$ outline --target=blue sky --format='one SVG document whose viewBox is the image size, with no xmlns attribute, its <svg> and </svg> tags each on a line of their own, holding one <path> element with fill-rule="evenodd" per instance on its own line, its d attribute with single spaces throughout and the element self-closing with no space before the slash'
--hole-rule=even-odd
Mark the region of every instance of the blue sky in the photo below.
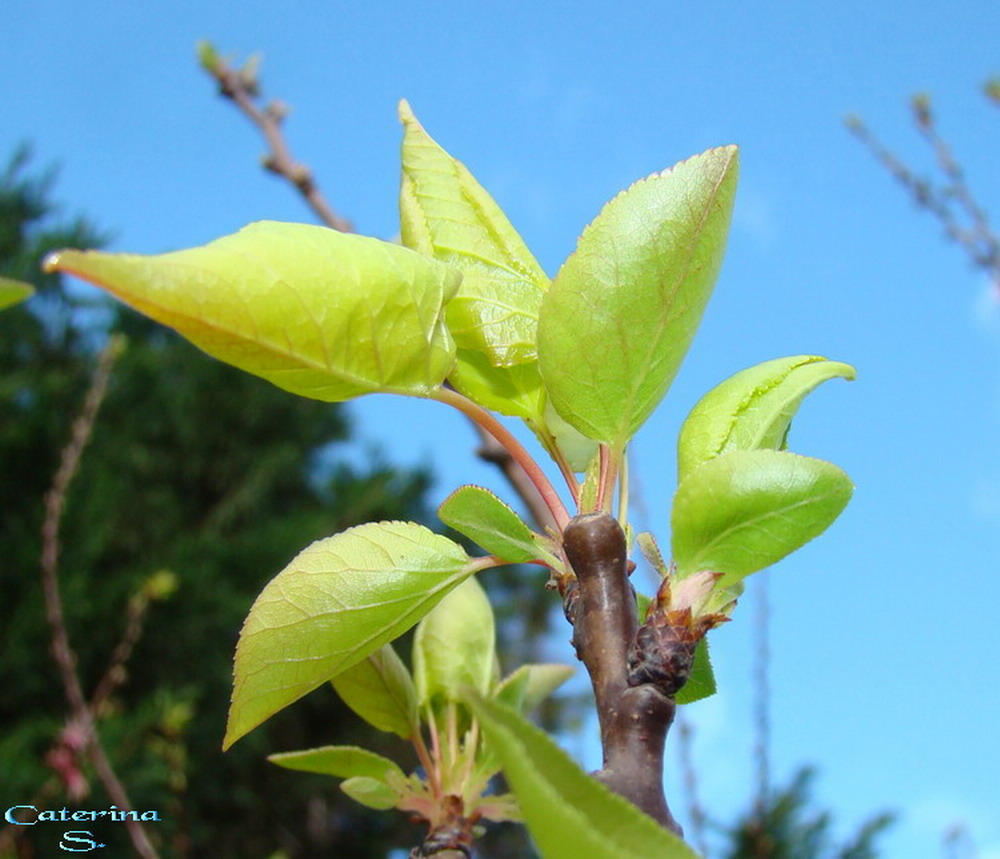
<svg viewBox="0 0 1000 859">
<path fill-rule="evenodd" d="M 156 2 L 35 2 L 8 4 L 0 37 L 0 154 L 33 140 L 40 163 L 61 163 L 58 193 L 70 213 L 85 212 L 116 232 L 115 249 L 150 253 L 199 244 L 258 219 L 309 220 L 295 195 L 255 166 L 263 147 L 247 123 L 218 98 L 194 61 L 194 42 L 206 36 L 238 56 L 261 50 L 266 91 L 294 105 L 286 130 L 299 157 L 312 165 L 331 200 L 367 234 L 390 238 L 398 229 L 398 99 L 406 96 L 428 130 L 491 190 L 551 275 L 573 247 L 577 235 L 605 201 L 632 181 L 713 145 L 734 142 L 742 146 L 742 175 L 726 264 L 700 333 L 667 399 L 633 448 L 649 526 L 667 542 L 674 441 L 680 421 L 704 390 L 737 370 L 767 358 L 808 352 L 850 362 L 859 369 L 856 383 L 830 382 L 808 399 L 791 433 L 791 449 L 840 463 L 858 484 L 855 499 L 827 535 L 775 567 L 771 575 L 774 773 L 782 781 L 802 762 L 820 766 L 817 793 L 846 829 L 877 809 L 896 808 L 903 816 L 885 841 L 890 857 L 938 857 L 943 828 L 964 822 L 986 859 L 1000 858 L 999 682 L 994 610 L 1000 599 L 996 552 L 1000 536 L 1000 311 L 985 282 L 842 128 L 843 115 L 855 111 L 926 173 L 932 161 L 910 126 L 905 100 L 918 89 L 933 94 L 940 121 L 986 203 L 1000 201 L 996 161 L 1000 116 L 978 93 L 983 79 L 999 72 L 1000 7 L 994 2 L 726 3 L 528 3 Z M 702 802 L 722 820 L 746 803 L 751 791 L 752 598 L 713 636 L 721 694 L 690 708 Z M 507 490 L 471 453 L 474 441 L 462 419 L 434 404 L 370 396 L 351 407 L 361 433 L 404 462 L 430 463 L 438 475 L 437 498 L 464 481 Z M 594 754 L 590 740 L 570 741 L 585 758 Z M 669 778 L 680 807 L 676 769 Z"/>
</svg>

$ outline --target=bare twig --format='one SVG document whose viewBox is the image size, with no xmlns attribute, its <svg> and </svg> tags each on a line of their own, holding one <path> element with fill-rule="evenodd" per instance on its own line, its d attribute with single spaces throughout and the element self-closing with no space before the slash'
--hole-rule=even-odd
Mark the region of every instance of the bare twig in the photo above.
<svg viewBox="0 0 1000 859">
<path fill-rule="evenodd" d="M 692 755 L 694 727 L 681 709 L 677 721 L 679 755 L 687 804 L 688 814 L 691 824 L 688 837 L 703 858 L 708 856 L 708 849 L 705 837 L 706 813 L 699 800 L 697 772 L 694 767 Z"/>
<path fill-rule="evenodd" d="M 88 752 L 99 777 L 113 803 L 124 811 L 133 809 L 131 803 L 106 754 L 97 732 L 91 708 L 85 698 L 76 669 L 76 659 L 68 638 L 58 581 L 58 568 L 60 549 L 60 524 L 69 486 L 77 471 L 82 453 L 91 436 L 96 416 L 106 391 L 113 363 L 122 349 L 124 341 L 119 337 L 112 337 L 101 354 L 81 412 L 74 423 L 70 442 L 63 451 L 60 464 L 45 500 L 45 514 L 42 531 L 41 573 L 47 620 L 50 628 L 52 653 L 60 673 L 70 709 L 69 721 L 64 735 L 78 736 L 79 748 Z M 157 859 L 158 855 L 138 821 L 127 818 L 124 822 L 137 854 L 145 859 Z"/>
<path fill-rule="evenodd" d="M 240 69 L 235 69 L 224 59 L 218 56 L 209 45 L 203 43 L 200 47 L 202 65 L 218 83 L 221 94 L 236 104 L 244 115 L 253 123 L 268 144 L 269 150 L 262 163 L 265 169 L 285 179 L 296 188 L 322 223 L 340 232 L 354 232 L 353 224 L 334 210 L 319 189 L 311 170 L 305 165 L 295 160 L 281 130 L 281 125 L 288 112 L 288 107 L 283 102 L 270 102 L 262 108 L 257 103 L 260 96 L 256 72 L 256 62 L 252 61 Z"/>
<path fill-rule="evenodd" d="M 141 636 L 144 620 L 149 604 L 149 598 L 142 589 L 130 598 L 126 608 L 126 624 L 121 638 L 113 650 L 105 672 L 90 699 L 89 708 L 94 718 L 98 719 L 104 703 L 115 689 L 124 681 L 126 674 L 125 667 L 137 642 Z"/>
<path fill-rule="evenodd" d="M 221 94 L 234 103 L 259 131 L 269 146 L 269 152 L 264 161 L 265 168 L 286 180 L 296 187 L 320 222 L 341 232 L 354 232 L 353 223 L 336 212 L 320 191 L 310 168 L 294 159 L 280 126 L 289 109 L 281 102 L 272 102 L 261 109 L 257 103 L 260 96 L 255 61 L 236 70 L 208 44 L 204 42 L 199 48 L 201 64 L 219 85 Z M 556 524 L 547 505 L 528 476 L 511 455 L 498 441 L 475 422 L 469 420 L 480 442 L 475 454 L 483 461 L 493 464 L 500 470 L 542 531 Z"/>
<path fill-rule="evenodd" d="M 943 227 L 947 237 L 960 246 L 975 266 L 987 272 L 993 281 L 998 299 L 1000 296 L 1000 237 L 993 229 L 985 210 L 972 193 L 959 162 L 953 156 L 951 148 L 938 129 L 928 95 L 917 95 L 910 101 L 914 122 L 919 132 L 934 154 L 937 167 L 944 179 L 940 185 L 919 176 L 880 141 L 859 117 L 851 116 L 846 119 L 846 126 L 904 188 L 918 205 L 932 214 Z M 1000 105 L 1000 84 L 989 82 L 985 88 L 987 98 Z"/>
<path fill-rule="evenodd" d="M 755 694 L 754 711 L 755 740 L 754 751 L 757 773 L 757 784 L 754 808 L 758 817 L 763 818 L 769 803 L 770 785 L 770 684 L 769 679 L 770 657 L 769 632 L 770 611 L 767 573 L 763 572 L 757 577 L 756 586 L 757 605 L 755 629 L 754 690 Z"/>
</svg>

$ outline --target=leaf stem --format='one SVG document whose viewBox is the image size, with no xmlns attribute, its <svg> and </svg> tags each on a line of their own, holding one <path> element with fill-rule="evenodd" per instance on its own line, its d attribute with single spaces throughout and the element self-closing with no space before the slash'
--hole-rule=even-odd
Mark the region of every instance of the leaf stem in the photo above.
<svg viewBox="0 0 1000 859">
<path fill-rule="evenodd" d="M 567 509 L 538 464 L 520 443 L 500 421 L 490 412 L 456 391 L 448 388 L 438 387 L 428 397 L 456 408 L 472 420 L 497 440 L 510 454 L 527 476 L 538 491 L 554 519 L 558 528 L 562 530 L 569 521 L 569 515 Z"/>
<path fill-rule="evenodd" d="M 573 500 L 573 504 L 578 507 L 580 492 L 580 483 L 574 471 L 559 448 L 550 432 L 545 427 L 532 423 L 528 424 L 542 443 L 546 451 L 558 466 Z"/>
<path fill-rule="evenodd" d="M 624 528 L 627 521 L 629 499 L 629 471 L 627 455 L 623 452 L 620 461 L 620 466 L 618 476 L 618 507 L 617 518 Z"/>
</svg>

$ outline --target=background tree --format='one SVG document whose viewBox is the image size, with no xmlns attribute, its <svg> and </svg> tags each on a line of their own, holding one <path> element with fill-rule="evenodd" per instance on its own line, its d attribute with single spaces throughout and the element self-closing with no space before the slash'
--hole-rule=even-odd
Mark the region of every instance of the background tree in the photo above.
<svg viewBox="0 0 1000 859">
<path fill-rule="evenodd" d="M 792 778 L 787 787 L 773 790 L 764 800 L 738 819 L 733 826 L 720 826 L 726 842 L 719 856 L 723 859 L 874 859 L 878 856 L 876 838 L 892 823 L 893 815 L 883 812 L 876 815 L 862 825 L 854 835 L 842 844 L 836 844 L 831 833 L 832 817 L 829 812 L 815 808 L 809 791 L 816 772 L 808 767 L 799 770 Z"/>
</svg>

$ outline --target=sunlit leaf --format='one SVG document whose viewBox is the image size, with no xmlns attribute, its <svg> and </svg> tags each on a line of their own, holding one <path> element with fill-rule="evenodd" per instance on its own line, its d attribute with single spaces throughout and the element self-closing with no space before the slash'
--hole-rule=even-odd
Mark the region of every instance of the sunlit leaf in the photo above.
<svg viewBox="0 0 1000 859">
<path fill-rule="evenodd" d="M 593 462 L 597 462 L 598 442 L 587 437 L 561 417 L 550 402 L 546 400 L 543 413 L 544 427 L 552 436 L 556 446 L 573 471 L 579 473 L 587 471 L 589 465 Z"/>
<path fill-rule="evenodd" d="M 458 391 L 481 406 L 498 413 L 536 423 L 544 411 L 545 393 L 536 361 L 499 368 L 492 366 L 484 354 L 465 349 L 458 349 L 455 365 L 447 379 Z"/>
<path fill-rule="evenodd" d="M 767 361 L 739 372 L 709 391 L 692 410 L 683 424 L 678 441 L 678 472 L 680 481 L 704 461 L 732 450 L 779 449 L 783 447 L 790 423 L 805 396 L 823 382 L 838 377 L 852 380 L 855 376 L 854 368 L 847 364 L 829 361 L 819 356 L 801 355 Z"/>
<path fill-rule="evenodd" d="M 581 235 L 576 249 L 563 265 L 544 297 L 539 319 L 538 346 L 541 373 L 552 402 L 562 417 L 587 437 L 608 443 L 620 450 L 658 404 L 672 381 L 692 340 L 721 266 L 738 174 L 736 146 L 715 148 L 638 182 L 611 200 Z"/>
<path fill-rule="evenodd" d="M 172 327 L 208 353 L 294 393 L 325 401 L 337 401 L 377 391 L 422 395 L 440 385 L 454 363 L 455 345 L 444 324 L 444 306 L 456 292 L 461 276 L 457 271 L 398 245 L 317 226 L 264 221 L 201 247 L 154 256 L 66 250 L 50 256 L 45 266 L 90 280 L 150 317 Z"/>
<path fill-rule="evenodd" d="M 492 686 L 496 661 L 494 615 L 488 599 L 475 577 L 468 579 L 449 593 L 417 626 L 413 643 L 413 668 L 418 700 L 422 706 L 439 696 L 446 700 L 456 700 L 459 688 L 470 687 L 485 694 Z"/>
<path fill-rule="evenodd" d="M 448 325 L 460 347 L 486 354 L 493 366 L 508 366 L 536 359 L 536 330 L 539 307 L 548 278 L 500 208 L 466 168 L 440 147 L 420 125 L 406 101 L 400 102 L 399 113 L 405 129 L 402 150 L 402 182 L 400 202 L 402 239 L 405 245 L 454 266 L 463 272 L 462 284 L 447 308 Z"/>
<path fill-rule="evenodd" d="M 442 522 L 471 539 L 488 552 L 507 562 L 514 563 L 528 562 L 540 556 L 540 550 L 535 541 L 535 535 L 513 510 L 490 491 L 479 486 L 467 485 L 458 488 L 439 506 L 438 515 Z"/>
<path fill-rule="evenodd" d="M 400 118 L 404 125 L 400 203 L 402 241 L 405 245 L 454 267 L 464 273 L 458 292 L 447 306 L 447 323 L 459 347 L 449 383 L 475 402 L 494 411 L 538 423 L 545 398 L 537 365 L 537 322 L 542 294 L 550 281 L 503 212 L 462 163 L 453 158 L 428 135 L 404 100 L 400 105 Z"/>
<path fill-rule="evenodd" d="M 487 738 L 502 764 L 505 778 L 516 796 L 528 830 L 545 859 L 580 856 L 590 859 L 698 859 L 682 841 L 625 800 L 585 773 L 545 734 L 511 709 L 491 701 L 471 697 L 466 701 L 481 723 Z"/>
<path fill-rule="evenodd" d="M 681 576 L 704 570 L 724 573 L 715 590 L 724 589 L 751 573 L 771 565 L 823 532 L 844 509 L 854 489 L 844 471 L 831 463 L 786 452 L 768 450 L 734 451 L 707 461 L 690 473 L 675 493 L 672 514 L 672 554 Z"/>
<path fill-rule="evenodd" d="M 332 776 L 341 778 L 366 777 L 384 780 L 395 773 L 400 779 L 406 777 L 401 768 L 392 760 L 362 748 L 351 746 L 325 746 L 306 750 L 278 753 L 267 756 L 268 761 L 288 769 Z"/>
<path fill-rule="evenodd" d="M 675 698 L 676 704 L 689 704 L 714 695 L 717 690 L 716 683 L 710 657 L 707 638 L 702 638 L 696 647 L 692 667 L 687 681 L 676 694 Z"/>
<path fill-rule="evenodd" d="M 386 644 L 335 677 L 330 681 L 339 695 L 352 710 L 371 725 L 383 731 L 394 733 L 405 739 L 410 739 L 418 722 L 417 697 L 410 672 L 390 644 Z"/>
<path fill-rule="evenodd" d="M 32 296 L 35 292 L 34 287 L 26 283 L 8 278 L 0 277 L 0 310 L 17 304 Z"/>
<path fill-rule="evenodd" d="M 264 588 L 252 607 L 242 629 L 236 653 L 234 687 L 224 748 L 278 711 L 355 664 L 414 625 L 454 588 L 470 575 L 473 569 L 463 548 L 415 523 L 385 522 L 358 526 L 308 546 Z"/>
</svg>

